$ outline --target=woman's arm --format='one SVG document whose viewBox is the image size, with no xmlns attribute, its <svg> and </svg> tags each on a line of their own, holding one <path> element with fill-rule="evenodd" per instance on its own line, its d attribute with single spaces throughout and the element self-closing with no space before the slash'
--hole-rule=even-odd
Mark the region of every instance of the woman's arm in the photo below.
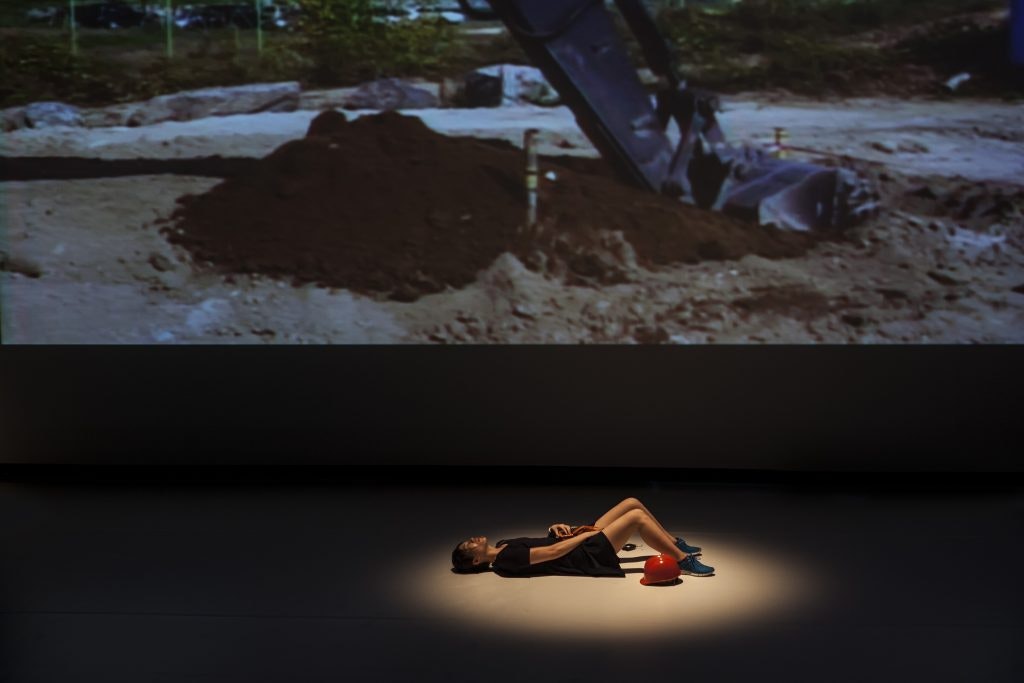
<svg viewBox="0 0 1024 683">
<path fill-rule="evenodd" d="M 588 538 L 601 532 L 600 528 L 594 530 L 585 532 L 558 542 L 549 546 L 537 547 L 529 549 L 529 563 L 532 565 L 557 559 L 567 554 Z"/>
</svg>

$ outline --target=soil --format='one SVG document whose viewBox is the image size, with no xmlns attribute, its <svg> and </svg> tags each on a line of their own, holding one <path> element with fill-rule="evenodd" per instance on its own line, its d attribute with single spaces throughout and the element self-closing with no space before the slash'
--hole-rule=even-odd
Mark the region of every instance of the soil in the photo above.
<svg viewBox="0 0 1024 683">
<path fill-rule="evenodd" d="M 1 190 L 7 210 L 0 238 L 0 330 L 6 343 L 778 343 L 1021 342 L 1024 338 L 1024 158 L 1021 108 L 987 101 L 940 102 L 886 99 L 811 102 L 749 94 L 727 100 L 723 120 L 732 141 L 768 142 L 780 121 L 786 123 L 796 157 L 853 167 L 877 186 L 883 208 L 877 217 L 835 239 L 815 240 L 776 234 L 626 187 L 610 176 L 565 109 L 428 110 L 407 116 L 347 112 L 319 118 L 316 111 L 229 117 L 135 128 L 26 130 L 6 135 Z M 541 230 L 522 231 L 522 152 L 513 145 L 530 126 L 542 128 L 545 180 Z M 150 175 L 121 176 L 134 165 Z"/>
<path fill-rule="evenodd" d="M 420 295 L 462 288 L 507 251 L 536 270 L 575 282 L 611 283 L 628 281 L 630 269 L 663 264 L 736 259 L 752 253 L 769 258 L 792 257 L 804 253 L 812 240 L 803 235 L 761 228 L 624 185 L 608 175 L 601 161 L 563 162 L 548 158 L 540 191 L 540 206 L 551 207 L 538 227 L 526 229 L 523 153 L 509 144 L 438 135 L 417 118 L 387 112 L 352 121 L 332 110 L 314 119 L 305 138 L 284 144 L 258 164 L 199 196 L 185 196 L 164 232 L 171 243 L 186 247 L 195 259 L 226 273 L 258 274 L 364 293 L 383 293 L 398 301 L 415 301 Z"/>
</svg>

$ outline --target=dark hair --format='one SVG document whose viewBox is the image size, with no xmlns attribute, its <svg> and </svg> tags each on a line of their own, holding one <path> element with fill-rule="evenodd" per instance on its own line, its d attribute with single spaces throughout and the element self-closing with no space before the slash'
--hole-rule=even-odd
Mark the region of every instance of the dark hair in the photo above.
<svg viewBox="0 0 1024 683">
<path fill-rule="evenodd" d="M 455 548 L 452 553 L 452 563 L 454 571 L 467 574 L 472 573 L 478 573 L 489 569 L 489 563 L 484 562 L 474 565 L 473 563 L 474 555 L 467 550 L 461 548 L 461 541 Z"/>
</svg>

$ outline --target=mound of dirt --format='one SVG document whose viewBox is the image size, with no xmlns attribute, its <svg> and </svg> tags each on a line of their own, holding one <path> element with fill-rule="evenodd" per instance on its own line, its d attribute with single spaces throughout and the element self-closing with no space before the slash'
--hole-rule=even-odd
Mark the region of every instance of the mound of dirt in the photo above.
<svg viewBox="0 0 1024 683">
<path fill-rule="evenodd" d="M 325 112 L 313 120 L 305 138 L 287 143 L 251 167 L 199 196 L 184 196 L 164 232 L 170 241 L 189 250 L 196 261 L 223 272 L 256 273 L 367 293 L 379 293 L 402 301 L 470 283 L 502 253 L 512 253 L 533 269 L 559 275 L 571 283 L 605 283 L 628 280 L 631 268 L 712 259 L 736 259 L 750 253 L 773 259 L 804 254 L 812 238 L 751 225 L 619 183 L 599 161 L 544 159 L 539 229 L 526 232 L 523 153 L 512 145 L 439 135 L 416 118 L 389 112 L 349 122 L 338 112 Z"/>
</svg>

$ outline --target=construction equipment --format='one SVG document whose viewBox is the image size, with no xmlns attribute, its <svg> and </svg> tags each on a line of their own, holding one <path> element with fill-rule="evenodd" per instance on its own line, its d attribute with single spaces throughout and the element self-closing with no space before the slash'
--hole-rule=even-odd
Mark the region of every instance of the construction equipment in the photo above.
<svg viewBox="0 0 1024 683">
<path fill-rule="evenodd" d="M 721 109 L 716 95 L 688 86 L 676 70 L 672 51 L 642 0 L 614 0 L 618 10 L 637 39 L 651 69 L 663 86 L 654 98 L 642 84 L 604 0 L 486 0 L 495 13 L 571 109 L 581 129 L 624 181 L 706 208 L 785 229 L 805 230 L 846 227 L 871 210 L 870 194 L 864 182 L 850 171 L 777 158 L 758 148 L 729 146 L 716 116 Z M 675 122 L 680 136 L 674 143 L 669 134 L 669 122 Z"/>
</svg>

